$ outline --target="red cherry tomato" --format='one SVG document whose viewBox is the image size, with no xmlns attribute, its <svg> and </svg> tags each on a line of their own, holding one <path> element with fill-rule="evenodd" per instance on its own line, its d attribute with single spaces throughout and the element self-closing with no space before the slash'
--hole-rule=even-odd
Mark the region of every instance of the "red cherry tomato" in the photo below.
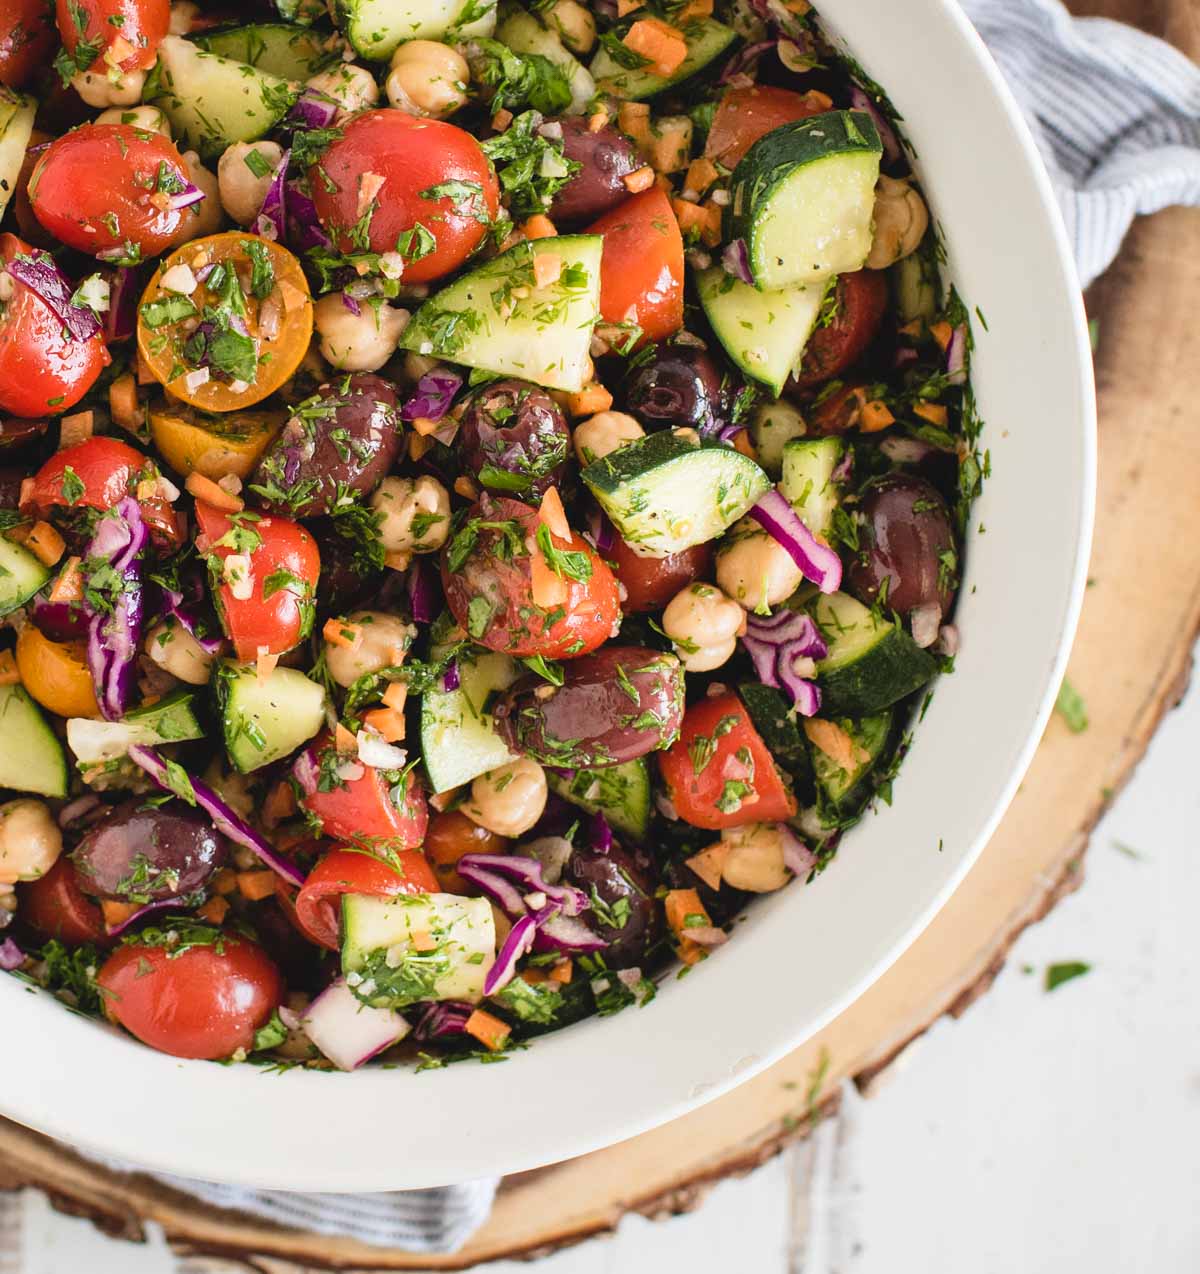
<svg viewBox="0 0 1200 1274">
<path fill-rule="evenodd" d="M 56 0 L 57 23 L 62 40 L 68 52 L 74 56 L 80 43 L 100 49 L 91 68 L 98 73 L 108 69 L 105 56 L 118 40 L 123 41 L 113 59 L 124 71 L 147 69 L 155 63 L 159 44 L 168 32 L 170 17 L 170 0 Z"/>
<path fill-rule="evenodd" d="M 213 943 L 172 950 L 137 941 L 120 947 L 106 960 L 97 977 L 106 1014 L 147 1045 L 176 1057 L 214 1060 L 228 1058 L 239 1049 L 252 1050 L 256 1031 L 268 1021 L 282 999 L 283 982 L 276 966 L 258 944 L 222 932 Z"/>
<path fill-rule="evenodd" d="M 332 950 L 340 948 L 341 896 L 346 893 L 383 897 L 439 892 L 438 882 L 423 854 L 415 850 L 400 851 L 389 855 L 388 861 L 370 852 L 342 849 L 334 849 L 313 869 L 295 900 L 296 917 L 301 929 L 313 942 Z"/>
<path fill-rule="evenodd" d="M 663 558 L 648 558 L 637 556 L 621 536 L 615 535 L 613 547 L 604 554 L 626 592 L 621 604 L 622 611 L 627 614 L 661 610 L 683 588 L 708 574 L 712 561 L 712 543 L 701 544 Z"/>
<path fill-rule="evenodd" d="M 34 214 L 45 229 L 66 245 L 98 257 L 131 244 L 145 257 L 157 256 L 171 243 L 188 211 L 174 206 L 171 199 L 188 185 L 187 169 L 174 144 L 162 135 L 124 124 L 86 124 L 60 137 L 41 155 L 29 179 L 28 192 Z"/>
<path fill-rule="evenodd" d="M 248 557 L 252 579 L 251 596 L 241 600 L 234 595 L 234 582 L 222 582 L 213 599 L 226 634 L 232 641 L 239 660 L 253 661 L 264 647 L 269 654 L 283 654 L 297 646 L 311 631 L 314 609 L 313 597 L 320 570 L 319 550 L 312 536 L 301 525 L 286 518 L 239 514 L 231 516 L 197 500 L 195 508 L 197 522 L 205 544 L 202 553 L 215 555 L 222 562 L 234 555 Z M 282 572 L 293 577 L 286 587 L 277 587 Z M 274 576 L 270 589 L 266 582 Z"/>
<path fill-rule="evenodd" d="M 602 319 L 610 323 L 634 322 L 641 326 L 644 340 L 655 341 L 668 337 L 683 326 L 684 248 L 679 226 L 666 194 L 656 187 L 633 196 L 592 224 L 585 233 L 604 235 L 600 308 Z"/>
<path fill-rule="evenodd" d="M 34 479 L 32 499 L 42 513 L 56 506 L 81 506 L 104 510 L 110 509 L 128 494 L 142 476 L 156 472 L 153 460 L 121 440 L 107 436 L 96 435 L 86 440 L 56 452 L 38 471 Z"/>
<path fill-rule="evenodd" d="M 60 857 L 51 870 L 38 880 L 17 886 L 19 913 L 23 922 L 50 938 L 56 938 L 70 946 L 90 943 L 106 947 L 110 942 L 99 906 L 84 895 L 79 886 L 76 868 L 70 858 Z"/>
<path fill-rule="evenodd" d="M 553 574 L 536 539 L 539 523 L 536 509 L 511 498 L 491 498 L 472 507 L 460 535 L 474 522 L 477 535 L 471 551 L 461 563 L 457 560 L 457 535 L 443 552 L 442 581 L 450 610 L 461 627 L 483 646 L 519 657 L 540 655 L 551 658 L 571 658 L 590 653 L 610 638 L 619 612 L 619 592 L 615 576 L 586 540 L 573 532 L 569 541 L 551 535 L 552 549 L 571 554 L 570 564 L 578 564 L 585 578 L 574 578 L 565 564 L 561 575 Z M 538 601 L 538 577 L 556 595 L 543 606 Z"/>
<path fill-rule="evenodd" d="M 832 103 L 829 97 L 817 91 L 801 93 L 786 89 L 763 85 L 727 89 L 718 103 L 705 144 L 705 156 L 732 170 L 755 142 L 778 127 L 830 110 Z"/>
<path fill-rule="evenodd" d="M 836 314 L 832 322 L 815 330 L 809 340 L 800 369 L 792 383 L 801 387 L 810 387 L 840 375 L 862 356 L 878 331 L 887 305 L 888 289 L 884 271 L 863 270 L 839 276 L 837 281 Z"/>
<path fill-rule="evenodd" d="M 372 252 L 399 251 L 405 260 L 404 280 L 415 283 L 437 279 L 462 265 L 486 235 L 488 222 L 496 216 L 499 204 L 498 182 L 476 138 L 447 122 L 417 118 L 395 109 L 368 110 L 351 121 L 309 174 L 317 215 L 342 252 L 362 251 L 366 242 Z M 436 187 L 450 182 L 466 184 L 467 193 L 451 197 L 425 197 Z M 419 225 L 433 238 L 435 246 L 423 256 L 425 236 L 414 229 Z M 354 229 L 366 224 L 366 239 Z"/>
<path fill-rule="evenodd" d="M 16 89 L 22 88 L 37 70 L 46 65 L 54 47 L 57 34 L 53 25 L 47 0 L 6 0 L 0 8 L 0 82 Z"/>
<path fill-rule="evenodd" d="M 0 316 L 0 410 L 19 416 L 35 418 L 68 410 L 87 393 L 111 358 L 99 334 L 85 341 L 72 340 L 64 330 L 63 323 L 36 293 L 9 275 L 13 291 Z M 0 255 L 7 262 L 19 253 L 31 253 L 29 245 L 9 233 L 0 235 Z"/>
<path fill-rule="evenodd" d="M 796 815 L 796 799 L 780 775 L 769 752 L 736 694 L 727 693 L 699 701 L 687 709 L 678 741 L 659 755 L 660 770 L 670 799 L 681 820 L 695 826 L 713 830 L 750 823 L 783 820 Z"/>
</svg>

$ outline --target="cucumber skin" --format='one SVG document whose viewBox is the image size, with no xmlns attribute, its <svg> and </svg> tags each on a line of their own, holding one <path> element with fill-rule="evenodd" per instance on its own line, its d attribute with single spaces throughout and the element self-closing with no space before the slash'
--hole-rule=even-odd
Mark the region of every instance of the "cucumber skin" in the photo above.
<svg viewBox="0 0 1200 1274">
<path fill-rule="evenodd" d="M 894 627 L 860 658 L 841 667 L 825 671 L 818 665 L 817 679 L 822 695 L 821 716 L 861 718 L 877 714 L 927 684 L 939 671 L 938 661 L 933 655 L 919 647 L 906 632 Z"/>
<path fill-rule="evenodd" d="M 875 779 L 882 761 L 889 754 L 896 738 L 894 714 L 889 711 L 858 721 L 842 720 L 837 722 L 862 746 L 871 754 L 871 759 L 839 793 L 833 786 L 844 772 L 814 746 L 812 750 L 812 763 L 816 784 L 818 805 L 821 810 L 832 814 L 840 821 L 859 814 L 874 794 L 877 786 Z M 873 733 L 877 725 L 882 727 L 877 745 L 873 749 L 868 740 L 869 733 Z"/>
<path fill-rule="evenodd" d="M 625 832 L 636 841 L 643 839 L 648 831 L 651 811 L 651 785 L 646 759 L 639 758 L 632 762 L 609 768 L 614 771 L 622 771 L 638 784 L 637 808 L 626 808 L 633 803 L 627 801 L 624 806 L 605 805 L 601 802 L 588 800 L 572 793 L 573 785 L 586 775 L 599 775 L 602 783 L 604 770 L 578 769 L 574 778 L 568 779 L 548 770 L 546 776 L 550 790 L 588 813 L 601 813 L 618 832 Z M 635 778 L 633 773 L 635 766 L 638 772 Z"/>
<path fill-rule="evenodd" d="M 754 727 L 758 732 L 771 755 L 792 779 L 797 800 L 804 806 L 814 799 L 814 770 L 808 746 L 801 732 L 795 715 L 781 692 L 757 682 L 739 684 L 737 691 Z"/>
</svg>

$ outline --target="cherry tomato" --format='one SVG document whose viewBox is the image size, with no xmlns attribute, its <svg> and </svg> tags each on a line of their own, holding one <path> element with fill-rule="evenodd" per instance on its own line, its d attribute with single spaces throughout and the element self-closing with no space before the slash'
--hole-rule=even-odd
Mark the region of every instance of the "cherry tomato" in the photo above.
<svg viewBox="0 0 1200 1274">
<path fill-rule="evenodd" d="M 878 331 L 887 304 L 888 292 L 885 272 L 864 270 L 839 276 L 837 281 L 836 314 L 832 322 L 815 330 L 810 337 L 799 372 L 790 383 L 802 387 L 810 387 L 840 375 L 862 356 Z"/>
<path fill-rule="evenodd" d="M 458 860 L 467 854 L 504 854 L 507 850 L 508 842 L 497 834 L 475 823 L 457 810 L 432 814 L 425 837 L 424 852 L 436 876 L 439 891 L 462 895 L 478 895 L 479 889 L 459 876 L 456 867 Z"/>
<path fill-rule="evenodd" d="M 140 478 L 156 472 L 153 461 L 141 452 L 116 438 L 96 434 L 87 440 L 56 452 L 35 474 L 32 501 L 43 513 L 56 506 L 86 507 L 104 510 L 112 508 L 134 488 Z"/>
<path fill-rule="evenodd" d="M 658 757 L 666 792 L 680 818 L 695 827 L 715 829 L 787 819 L 795 815 L 797 804 L 737 695 L 730 692 L 697 702 L 686 710 L 679 739 Z"/>
<path fill-rule="evenodd" d="M 188 187 L 187 169 L 176 147 L 164 135 L 123 124 L 85 124 L 55 140 L 41 155 L 29 179 L 28 192 L 34 214 L 45 229 L 69 247 L 106 259 L 132 245 L 144 257 L 156 256 L 169 245 L 178 233 L 187 209 L 174 206 L 171 199 Z"/>
<path fill-rule="evenodd" d="M 830 110 L 832 103 L 828 96 L 815 90 L 802 94 L 791 90 L 763 85 L 727 89 L 718 103 L 705 144 L 705 155 L 731 171 L 755 142 L 778 127 Z"/>
<path fill-rule="evenodd" d="M 84 895 L 79 886 L 75 864 L 63 855 L 44 876 L 35 881 L 17 886 L 19 913 L 22 921 L 48 937 L 58 939 L 71 947 L 87 943 L 104 946 L 111 942 L 99 906 Z"/>
<path fill-rule="evenodd" d="M 24 87 L 34 73 L 49 62 L 57 35 L 52 22 L 48 0 L 6 0 L 0 11 L 0 82 L 16 89 Z"/>
<path fill-rule="evenodd" d="M 346 849 L 334 849 L 312 870 L 295 900 L 295 907 L 298 923 L 311 941 L 332 950 L 340 948 L 341 896 L 346 893 L 382 897 L 439 892 L 439 885 L 423 855 L 414 849 L 389 854 L 388 861 L 370 852 Z"/>
<path fill-rule="evenodd" d="M 537 511 L 523 502 L 507 498 L 487 498 L 473 506 L 465 523 L 443 552 L 442 580 L 450 610 L 461 627 L 483 646 L 519 657 L 537 655 L 553 658 L 572 658 L 592 652 L 611 636 L 619 611 L 619 592 L 615 576 L 586 540 L 574 532 L 568 541 L 551 534 L 550 543 L 562 574 L 554 573 L 537 538 L 539 526 Z M 473 531 L 476 537 L 470 551 L 460 562 L 462 538 Z M 538 604 L 538 577 L 550 593 L 545 606 Z"/>
<path fill-rule="evenodd" d="M 12 285 L 12 295 L 0 314 L 0 410 L 19 416 L 35 418 L 68 410 L 87 393 L 111 358 L 99 333 L 85 341 L 74 340 L 65 332 L 63 323 L 37 294 L 10 275 L 4 276 Z M 9 233 L 0 235 L 0 254 L 6 263 L 18 254 L 31 253 L 30 246 Z"/>
<path fill-rule="evenodd" d="M 683 326 L 684 248 L 679 226 L 666 194 L 656 187 L 633 196 L 592 224 L 585 233 L 604 235 L 601 275 L 600 313 L 608 323 L 636 323 L 642 328 L 644 340 L 656 341 L 670 336 Z"/>
<path fill-rule="evenodd" d="M 86 644 L 80 640 L 57 642 L 47 637 L 32 623 L 26 623 L 18 636 L 15 648 L 15 657 L 22 684 L 35 700 L 50 711 L 65 718 L 78 717 L 98 718 L 100 713 L 87 660 Z"/>
<path fill-rule="evenodd" d="M 234 556 L 248 559 L 252 582 L 249 598 L 236 598 L 238 565 L 220 568 L 231 575 L 216 591 L 214 600 L 224 631 L 233 643 L 238 658 L 244 661 L 254 660 L 264 647 L 269 654 L 282 654 L 292 649 L 311 632 L 314 610 L 313 598 L 320 571 L 319 551 L 313 537 L 297 523 L 284 518 L 244 514 L 228 515 L 198 500 L 194 509 L 207 556 L 211 554 L 222 563 Z M 282 577 L 285 586 L 277 587 Z"/>
<path fill-rule="evenodd" d="M 638 557 L 620 535 L 615 535 L 613 546 L 605 555 L 626 592 L 621 604 L 623 612 L 627 614 L 661 610 L 683 588 L 708 574 L 712 563 L 712 543 L 701 544 L 663 558 Z"/>
<path fill-rule="evenodd" d="M 498 182 L 476 138 L 448 122 L 417 118 L 393 108 L 368 111 L 351 120 L 310 173 L 309 179 L 319 219 L 341 251 L 399 252 L 405 259 L 404 282 L 425 282 L 442 277 L 463 264 L 482 240 L 499 207 Z M 428 197 L 434 188 L 448 183 L 465 183 L 465 193 L 436 198 Z M 418 224 L 433 238 L 432 250 L 425 235 L 415 229 Z"/>
<path fill-rule="evenodd" d="M 97 976 L 106 1015 L 144 1043 L 172 1056 L 211 1060 L 228 1058 L 239 1049 L 252 1050 L 256 1031 L 266 1023 L 281 1001 L 284 986 L 277 967 L 260 947 L 247 939 L 198 927 L 201 934 L 211 934 L 214 941 L 173 949 L 138 941 L 119 947 L 105 962 Z"/>
<path fill-rule="evenodd" d="M 68 52 L 74 56 L 80 42 L 98 50 L 92 69 L 99 73 L 115 62 L 123 71 L 146 70 L 155 64 L 159 44 L 168 32 L 170 17 L 170 0 L 56 0 L 57 23 L 62 40 Z M 106 61 L 105 55 L 110 53 L 113 63 Z"/>
</svg>

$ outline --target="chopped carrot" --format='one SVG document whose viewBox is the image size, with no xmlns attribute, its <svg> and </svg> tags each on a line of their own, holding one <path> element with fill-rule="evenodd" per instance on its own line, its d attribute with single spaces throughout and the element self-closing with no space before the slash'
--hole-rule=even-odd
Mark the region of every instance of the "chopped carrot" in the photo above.
<svg viewBox="0 0 1200 1274">
<path fill-rule="evenodd" d="M 561 984 L 568 984 L 573 978 L 573 964 L 571 958 L 562 958 L 549 971 L 549 980 Z"/>
<path fill-rule="evenodd" d="M 406 703 L 408 692 L 407 684 L 402 681 L 394 681 L 389 684 L 382 696 L 382 702 L 388 707 L 398 711 L 403 711 Z"/>
<path fill-rule="evenodd" d="M 534 279 L 535 287 L 542 288 L 550 286 L 558 282 L 561 276 L 563 267 L 563 258 L 555 253 L 534 253 L 533 259 Z"/>
<path fill-rule="evenodd" d="M 136 432 L 142 422 L 142 414 L 137 395 L 137 385 L 133 373 L 126 373 L 112 381 L 109 387 L 109 403 L 111 416 L 114 422 L 130 432 Z"/>
<path fill-rule="evenodd" d="M 655 171 L 650 165 L 645 165 L 621 178 L 629 193 L 639 193 L 650 188 L 655 183 Z"/>
<path fill-rule="evenodd" d="M 706 157 L 700 157 L 695 159 L 689 164 L 684 181 L 684 189 L 699 196 L 703 195 L 719 178 L 719 173 L 714 163 Z"/>
<path fill-rule="evenodd" d="M 334 738 L 336 751 L 340 755 L 357 755 L 357 740 L 355 735 L 339 722 L 336 726 Z"/>
<path fill-rule="evenodd" d="M 414 432 L 409 435 L 409 457 L 414 462 L 419 461 L 434 443 L 431 437 Z"/>
<path fill-rule="evenodd" d="M 198 917 L 213 925 L 221 925 L 227 916 L 231 906 L 226 899 L 221 897 L 215 897 L 208 900 L 197 912 Z"/>
<path fill-rule="evenodd" d="M 514 117 L 512 112 L 506 109 L 502 108 L 495 113 L 491 120 L 491 126 L 495 132 L 500 133 L 505 131 L 509 128 L 513 121 Z"/>
<path fill-rule="evenodd" d="M 733 443 L 734 449 L 757 463 L 758 459 L 758 454 L 748 430 L 744 429 L 734 436 Z"/>
<path fill-rule="evenodd" d="M 619 18 L 622 18 L 644 6 L 644 0 L 618 0 L 617 10 Z"/>
<path fill-rule="evenodd" d="M 588 416 L 610 409 L 613 401 L 612 394 L 601 384 L 593 381 L 578 392 L 566 394 L 566 405 L 573 416 Z"/>
<path fill-rule="evenodd" d="M 707 221 L 701 232 L 701 240 L 706 246 L 714 247 L 721 243 L 723 210 L 721 206 L 710 198 L 702 205 L 707 215 Z"/>
<path fill-rule="evenodd" d="M 387 743 L 394 743 L 404 739 L 406 730 L 404 714 L 392 708 L 384 707 L 367 711 L 363 716 L 363 722 L 365 726 L 376 731 Z"/>
<path fill-rule="evenodd" d="M 714 8 L 713 0 L 689 0 L 686 6 L 675 15 L 675 20 L 681 25 L 700 18 L 709 17 L 713 14 Z"/>
<path fill-rule="evenodd" d="M 359 175 L 356 218 L 361 219 L 376 200 L 386 181 L 386 176 L 373 172 L 364 172 Z"/>
<path fill-rule="evenodd" d="M 465 1023 L 465 1031 L 481 1042 L 491 1051 L 499 1051 L 505 1046 L 512 1029 L 509 1025 L 487 1012 L 475 1009 Z"/>
<path fill-rule="evenodd" d="M 647 103 L 641 102 L 622 101 L 618 108 L 618 123 L 621 130 L 636 141 L 642 141 L 650 136 L 650 108 Z"/>
<path fill-rule="evenodd" d="M 308 293 L 285 280 L 280 280 L 278 284 L 282 298 L 285 313 L 289 313 L 294 310 L 303 308 L 311 299 Z"/>
<path fill-rule="evenodd" d="M 238 891 L 247 899 L 251 901 L 258 901 L 271 896 L 275 893 L 275 873 L 269 869 L 261 870 L 242 871 L 237 873 L 237 881 Z"/>
<path fill-rule="evenodd" d="M 144 358 L 139 350 L 137 355 L 136 364 L 136 379 L 139 386 L 149 385 L 157 383 L 157 378 Z"/>
<path fill-rule="evenodd" d="M 949 322 L 943 320 L 930 326 L 930 333 L 939 346 L 944 352 L 948 347 L 953 335 L 953 329 Z"/>
<path fill-rule="evenodd" d="M 610 118 L 607 111 L 601 108 L 588 116 L 587 122 L 588 130 L 593 133 L 597 133 L 607 126 Z"/>
<path fill-rule="evenodd" d="M 473 500 L 479 496 L 479 490 L 474 481 L 465 475 L 461 475 L 455 480 L 454 487 L 454 491 L 466 499 Z"/>
<path fill-rule="evenodd" d="M 258 646 L 256 654 L 256 681 L 260 686 L 268 680 L 274 671 L 280 657 L 278 653 L 272 653 L 267 646 Z"/>
<path fill-rule="evenodd" d="M 916 318 L 902 326 L 898 329 L 901 334 L 914 339 L 920 339 L 924 330 L 924 323 L 922 319 Z"/>
<path fill-rule="evenodd" d="M 49 602 L 75 602 L 83 599 L 83 577 L 80 569 L 81 561 L 79 557 L 73 556 L 68 558 L 50 590 L 48 597 Z"/>
<path fill-rule="evenodd" d="M 810 742 L 843 770 L 849 772 L 857 765 L 870 761 L 870 755 L 836 722 L 815 718 L 804 719 L 804 731 Z"/>
<path fill-rule="evenodd" d="M 211 479 L 197 471 L 193 471 L 186 478 L 185 487 L 194 498 L 223 512 L 230 513 L 238 513 L 244 509 L 244 502 L 240 496 L 232 495 Z"/>
<path fill-rule="evenodd" d="M 262 811 L 263 822 L 269 828 L 273 828 L 298 810 L 294 790 L 289 783 L 281 781 L 270 790 L 263 804 Z"/>
<path fill-rule="evenodd" d="M 57 530 L 47 521 L 38 521 L 33 526 L 25 540 L 25 545 L 45 566 L 52 566 L 61 559 L 65 551 L 65 542 Z"/>
<path fill-rule="evenodd" d="M 32 531 L 33 527 L 31 523 L 25 521 L 25 523 L 14 525 L 2 533 L 4 537 L 12 542 L 20 545 L 24 545 L 28 539 Z"/>
<path fill-rule="evenodd" d="M 544 984 L 549 981 L 549 974 L 543 969 L 535 967 L 530 967 L 521 971 L 520 976 L 521 980 L 531 986 L 535 986 Z"/>
<path fill-rule="evenodd" d="M 572 534 L 558 490 L 551 485 L 544 493 L 538 511 L 538 520 L 546 525 L 552 534 L 564 540 L 570 540 Z"/>
<path fill-rule="evenodd" d="M 440 425 L 440 421 L 422 417 L 414 419 L 411 423 L 413 429 L 419 434 L 423 436 L 429 436 L 436 432 Z"/>
<path fill-rule="evenodd" d="M 213 878 L 213 889 L 219 895 L 227 895 L 233 893 L 237 888 L 237 874 L 232 868 L 222 868 Z"/>
<path fill-rule="evenodd" d="M 22 510 L 33 504 L 34 500 L 34 493 L 36 484 L 33 477 L 25 477 L 21 481 L 18 498 L 18 505 Z"/>
<path fill-rule="evenodd" d="M 533 240 L 557 236 L 557 230 L 550 218 L 542 214 L 535 214 L 522 224 L 521 230 L 526 239 Z"/>
<path fill-rule="evenodd" d="M 550 610 L 565 604 L 568 599 L 569 593 L 566 581 L 551 569 L 541 551 L 537 550 L 531 553 L 531 596 L 535 605 L 545 610 Z"/>
<path fill-rule="evenodd" d="M 895 417 L 885 403 L 879 400 L 872 400 L 864 404 L 860 412 L 859 423 L 860 430 L 865 433 L 876 432 L 886 428 L 895 422 Z"/>
<path fill-rule="evenodd" d="M 116 900 L 105 899 L 100 901 L 100 907 L 106 927 L 111 930 L 130 918 L 139 909 L 137 904 L 128 903 Z"/>
<path fill-rule="evenodd" d="M 413 555 L 411 551 L 403 550 L 398 550 L 385 553 L 385 568 L 399 571 L 408 570 Z"/>
<path fill-rule="evenodd" d="M 671 204 L 681 231 L 685 236 L 694 228 L 699 235 L 704 230 L 708 222 L 708 212 L 698 204 L 681 198 L 672 198 Z"/>
<path fill-rule="evenodd" d="M 718 841 L 712 845 L 685 860 L 685 865 L 710 888 L 715 891 L 721 888 L 723 867 L 731 848 L 730 842 Z"/>
<path fill-rule="evenodd" d="M 62 418 L 60 422 L 60 429 L 59 450 L 64 449 L 78 444 L 90 438 L 94 432 L 94 413 L 88 409 Z"/>
<path fill-rule="evenodd" d="M 410 939 L 410 947 L 419 952 L 426 952 L 435 950 L 438 944 L 428 931 L 419 930 L 411 932 Z"/>
<path fill-rule="evenodd" d="M 15 685 L 20 684 L 20 675 L 16 665 L 14 654 L 12 650 L 0 651 L 0 685 Z"/>
<path fill-rule="evenodd" d="M 439 812 L 443 812 L 449 808 L 456 798 L 458 789 L 450 789 L 439 793 L 433 793 L 428 796 L 428 802 L 433 808 Z"/>
<path fill-rule="evenodd" d="M 688 921 L 690 917 L 701 917 L 704 926 L 711 926 L 711 920 L 695 889 L 675 889 L 667 892 L 664 901 L 664 909 L 668 926 L 677 937 L 682 937 L 689 926 Z"/>
<path fill-rule="evenodd" d="M 914 404 L 912 409 L 915 414 L 936 426 L 944 428 L 948 426 L 948 410 L 946 405 L 921 402 Z"/>
<path fill-rule="evenodd" d="M 336 617 L 332 617 L 325 622 L 322 631 L 322 635 L 325 641 L 330 645 L 355 651 L 361 645 L 363 634 L 362 626 Z"/>
<path fill-rule="evenodd" d="M 674 74 L 687 57 L 687 43 L 681 32 L 658 19 L 649 18 L 636 20 L 626 34 L 622 42 L 625 46 L 648 60 L 654 73 L 664 78 Z"/>
</svg>

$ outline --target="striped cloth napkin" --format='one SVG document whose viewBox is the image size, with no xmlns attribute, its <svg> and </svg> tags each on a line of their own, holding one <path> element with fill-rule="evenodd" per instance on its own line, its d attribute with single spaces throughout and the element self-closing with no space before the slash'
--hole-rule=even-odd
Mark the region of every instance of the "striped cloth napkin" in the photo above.
<svg viewBox="0 0 1200 1274">
<path fill-rule="evenodd" d="M 1085 286 L 1112 262 L 1134 217 L 1175 204 L 1200 204 L 1200 70 L 1173 47 L 1129 27 L 1103 19 L 1074 19 L 1057 0 L 963 0 L 964 7 L 1007 77 L 1037 139 L 1061 205 Z M 420 1192 L 351 1195 L 303 1194 L 254 1190 L 165 1177 L 163 1181 L 206 1202 L 294 1228 L 353 1237 L 372 1244 L 420 1252 L 453 1252 L 463 1245 L 489 1214 L 497 1183 L 493 1179 Z"/>
</svg>

